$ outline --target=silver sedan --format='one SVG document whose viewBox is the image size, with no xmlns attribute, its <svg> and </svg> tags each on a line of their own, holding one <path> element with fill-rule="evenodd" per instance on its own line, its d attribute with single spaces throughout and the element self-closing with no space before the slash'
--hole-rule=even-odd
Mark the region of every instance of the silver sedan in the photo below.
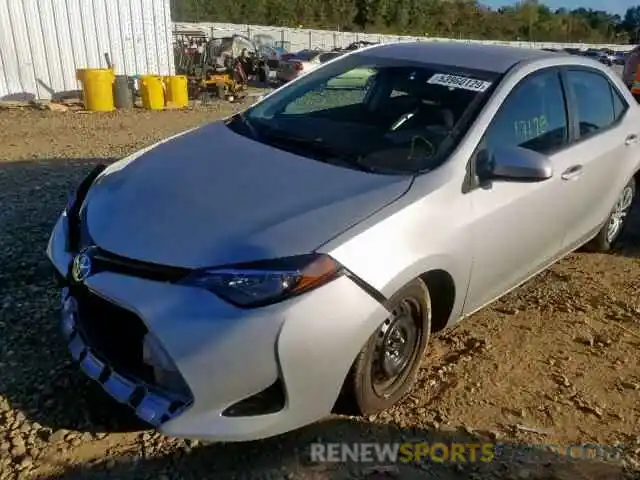
<svg viewBox="0 0 640 480">
<path fill-rule="evenodd" d="M 315 422 L 333 411 L 368 415 L 388 408 L 409 392 L 432 335 L 472 314 L 582 245 L 601 252 L 611 249 L 621 234 L 634 197 L 640 162 L 640 111 L 632 96 L 612 70 L 591 59 L 548 52 L 493 46 L 422 42 L 379 45 L 341 56 L 300 77 L 232 117 L 175 136 L 89 174 L 71 198 L 53 230 L 47 252 L 62 281 L 62 334 L 84 373 L 147 422 L 169 435 L 224 441 L 244 441 L 272 436 Z"/>
</svg>

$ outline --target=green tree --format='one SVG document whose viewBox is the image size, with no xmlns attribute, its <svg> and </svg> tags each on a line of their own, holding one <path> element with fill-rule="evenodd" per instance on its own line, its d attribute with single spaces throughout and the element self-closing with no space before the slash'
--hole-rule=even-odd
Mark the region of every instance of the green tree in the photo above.
<svg viewBox="0 0 640 480">
<path fill-rule="evenodd" d="M 507 40 L 527 40 L 557 42 L 623 42 L 640 38 L 640 6 L 630 7 L 622 18 L 607 11 L 582 8 L 571 10 L 563 8 L 553 11 L 536 0 L 522 0 L 507 7 L 492 9 L 474 0 L 171 0 L 173 19 L 177 21 L 201 21 L 258 24 L 267 24 L 277 26 L 299 26 L 350 31 L 356 30 L 395 34 L 407 34 L 424 36 Z"/>
</svg>

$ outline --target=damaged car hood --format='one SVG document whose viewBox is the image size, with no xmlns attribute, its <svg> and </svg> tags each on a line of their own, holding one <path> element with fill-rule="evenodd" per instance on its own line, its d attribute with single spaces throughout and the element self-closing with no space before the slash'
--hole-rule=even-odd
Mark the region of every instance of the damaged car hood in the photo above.
<svg viewBox="0 0 640 480">
<path fill-rule="evenodd" d="M 411 177 L 372 174 L 324 163 L 292 154 L 252 140 L 233 132 L 221 121 L 185 133 L 110 166 L 97 180 L 89 192 L 83 208 L 87 230 L 95 244 L 108 251 L 128 258 L 172 266 L 196 268 L 308 253 L 404 194 L 411 184 Z"/>
</svg>

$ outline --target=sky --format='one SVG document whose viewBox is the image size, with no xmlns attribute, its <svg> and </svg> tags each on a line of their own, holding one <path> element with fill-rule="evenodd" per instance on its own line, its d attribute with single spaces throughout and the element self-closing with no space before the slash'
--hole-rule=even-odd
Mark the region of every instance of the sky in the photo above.
<svg viewBox="0 0 640 480">
<path fill-rule="evenodd" d="M 605 1 L 601 0 L 541 0 L 540 3 L 543 3 L 554 9 L 562 7 L 569 9 L 579 8 L 582 7 L 608 11 L 614 14 L 624 15 L 627 9 L 638 4 L 638 0 L 609 0 Z M 506 0 L 484 0 L 484 3 L 491 6 L 496 6 L 510 5 L 517 2 Z"/>
</svg>

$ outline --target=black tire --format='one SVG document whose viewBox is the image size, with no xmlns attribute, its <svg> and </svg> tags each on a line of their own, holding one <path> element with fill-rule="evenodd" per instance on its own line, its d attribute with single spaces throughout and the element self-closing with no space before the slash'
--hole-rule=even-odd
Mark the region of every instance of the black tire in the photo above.
<svg viewBox="0 0 640 480">
<path fill-rule="evenodd" d="M 586 250 L 597 252 L 605 252 L 612 249 L 622 233 L 626 225 L 626 221 L 633 205 L 636 193 L 636 183 L 633 177 L 625 186 L 620 194 L 612 211 L 605 224 L 595 237 L 586 245 Z M 622 212 L 619 225 L 613 232 L 609 230 L 614 218 L 620 212 Z M 631 196 L 630 202 L 627 200 L 629 195 Z M 623 207 L 621 211 L 618 207 Z"/>
<path fill-rule="evenodd" d="M 215 87 L 216 96 L 221 100 L 223 100 L 226 98 L 226 94 L 227 90 L 224 84 L 216 84 Z"/>
<path fill-rule="evenodd" d="M 371 336 L 358 355 L 345 381 L 341 397 L 335 410 L 339 413 L 368 416 L 387 409 L 402 399 L 411 388 L 414 382 L 430 337 L 431 327 L 431 305 L 428 287 L 417 278 L 405 286 L 389 300 L 389 310 L 393 313 Z M 415 329 L 415 335 L 413 341 L 411 333 L 406 335 L 410 347 L 406 347 L 408 353 L 403 356 L 405 360 L 397 375 L 387 388 L 379 389 L 376 379 L 381 373 L 384 355 L 384 346 L 393 334 L 394 326 L 401 329 L 411 323 Z M 405 311 L 411 312 L 410 316 L 405 315 Z"/>
</svg>

